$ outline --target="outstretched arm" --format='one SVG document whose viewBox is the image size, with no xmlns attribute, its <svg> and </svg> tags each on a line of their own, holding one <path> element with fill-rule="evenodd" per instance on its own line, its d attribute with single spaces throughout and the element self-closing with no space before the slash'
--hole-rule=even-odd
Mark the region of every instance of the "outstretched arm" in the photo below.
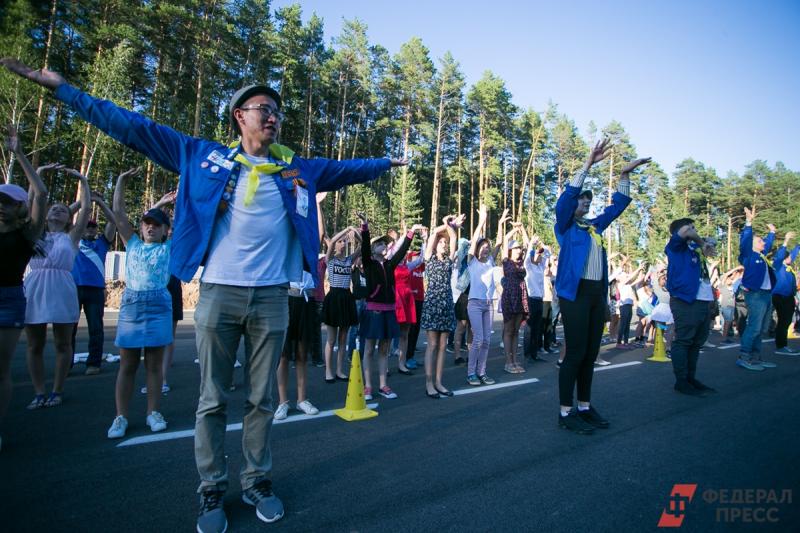
<svg viewBox="0 0 800 533">
<path fill-rule="evenodd" d="M 486 223 L 488 215 L 487 207 L 483 204 L 480 204 L 478 212 L 478 223 L 475 228 L 471 237 L 468 256 L 473 257 L 477 255 L 477 243 L 480 239 Z"/>
<path fill-rule="evenodd" d="M 104 200 L 98 193 L 94 192 L 92 194 L 92 201 L 98 205 L 103 213 L 107 221 L 104 236 L 107 242 L 111 242 L 113 239 L 116 232 L 116 217 L 111 209 Z"/>
<path fill-rule="evenodd" d="M 1 58 L 0 64 L 12 72 L 54 92 L 56 97 L 70 106 L 85 120 L 121 143 L 141 153 L 161 166 L 178 174 L 190 150 L 190 145 L 197 140 L 151 120 L 142 115 L 120 107 L 109 101 L 95 98 L 69 85 L 61 75 L 47 69 L 34 70 L 18 60 L 11 58 Z M 208 143 L 217 147 L 219 143 Z"/>
<path fill-rule="evenodd" d="M 69 233 L 71 239 L 74 245 L 77 246 L 85 231 L 91 214 L 91 192 L 87 177 L 80 174 L 77 170 L 71 169 L 64 169 L 65 172 L 79 178 L 80 209 L 79 209 L 75 223 Z"/>
<path fill-rule="evenodd" d="M 496 261 L 497 257 L 501 250 L 505 245 L 503 237 L 504 237 L 505 225 L 508 220 L 510 220 L 509 210 L 505 209 L 502 214 L 498 222 L 497 234 L 495 242 L 495 246 L 491 254 L 493 261 L 497 262 Z"/>
<path fill-rule="evenodd" d="M 30 215 L 31 223 L 23 230 L 26 238 L 29 242 L 34 242 L 40 238 L 44 230 L 46 217 L 46 205 L 48 192 L 40 176 L 33 168 L 23 150 L 15 127 L 10 124 L 8 128 L 7 145 L 8 149 L 14 154 L 22 167 L 29 183 L 29 197 L 32 197 L 30 203 Z"/>
<path fill-rule="evenodd" d="M 118 177 L 113 198 L 113 211 L 116 218 L 117 225 L 120 236 L 126 245 L 134 233 L 134 229 L 128 218 L 125 203 L 125 191 L 127 178 L 137 173 L 140 169 L 136 168 L 122 173 Z"/>
</svg>

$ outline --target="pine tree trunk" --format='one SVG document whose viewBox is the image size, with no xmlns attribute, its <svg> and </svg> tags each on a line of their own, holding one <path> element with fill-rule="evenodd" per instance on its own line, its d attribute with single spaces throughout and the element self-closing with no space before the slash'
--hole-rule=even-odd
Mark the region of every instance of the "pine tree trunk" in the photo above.
<svg viewBox="0 0 800 533">
<path fill-rule="evenodd" d="M 34 150 L 32 156 L 32 164 L 35 169 L 39 166 L 40 157 L 40 153 L 38 145 L 43 128 L 45 109 L 45 91 L 42 87 L 39 91 L 39 98 L 37 106 L 36 119 L 32 147 Z M 49 61 L 55 27 L 58 1 L 52 0 L 51 4 L 50 15 L 47 38 L 45 44 L 44 54 L 42 68 L 49 68 Z"/>
<path fill-rule="evenodd" d="M 441 153 L 442 135 L 444 116 L 445 88 L 445 83 L 443 78 L 441 85 L 436 138 L 436 143 L 434 165 L 434 171 L 431 206 L 430 229 L 436 227 L 438 218 L 439 196 L 441 168 Z"/>
</svg>

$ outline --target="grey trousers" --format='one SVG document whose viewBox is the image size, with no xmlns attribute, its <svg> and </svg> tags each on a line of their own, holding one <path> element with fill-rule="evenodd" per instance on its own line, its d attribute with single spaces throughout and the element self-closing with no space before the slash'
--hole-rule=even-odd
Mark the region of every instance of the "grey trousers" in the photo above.
<svg viewBox="0 0 800 533">
<path fill-rule="evenodd" d="M 276 372 L 288 325 L 288 301 L 287 286 L 239 287 L 216 284 L 201 283 L 199 300 L 195 313 L 196 339 L 201 376 L 195 431 L 195 458 L 201 482 L 197 492 L 213 487 L 223 491 L 227 489 L 228 477 L 224 444 L 227 421 L 227 406 L 238 345 L 243 335 L 245 343 L 244 382 L 246 396 L 242 433 L 243 465 L 240 474 L 242 489 L 247 489 L 270 476 L 272 463 L 269 440 L 273 419 L 272 391 L 276 378 Z"/>
</svg>

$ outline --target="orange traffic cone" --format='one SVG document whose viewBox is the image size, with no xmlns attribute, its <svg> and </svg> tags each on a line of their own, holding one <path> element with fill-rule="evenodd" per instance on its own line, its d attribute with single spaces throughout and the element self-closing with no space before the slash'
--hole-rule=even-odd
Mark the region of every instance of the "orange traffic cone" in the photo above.
<svg viewBox="0 0 800 533">
<path fill-rule="evenodd" d="M 347 394 L 345 407 L 334 411 L 335 414 L 346 421 L 353 421 L 369 419 L 378 416 L 378 412 L 367 408 L 363 392 L 363 382 L 359 351 L 357 346 L 353 353 Z"/>
<path fill-rule="evenodd" d="M 654 351 L 652 356 L 646 360 L 657 362 L 671 362 L 671 360 L 666 357 L 666 352 L 665 345 L 662 328 L 657 326 L 656 330 L 654 346 Z"/>
</svg>

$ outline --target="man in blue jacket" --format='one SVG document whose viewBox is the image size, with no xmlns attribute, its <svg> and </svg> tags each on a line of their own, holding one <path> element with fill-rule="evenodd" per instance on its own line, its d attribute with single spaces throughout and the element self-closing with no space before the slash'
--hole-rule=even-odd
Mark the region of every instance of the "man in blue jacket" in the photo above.
<svg viewBox="0 0 800 533">
<path fill-rule="evenodd" d="M 684 218 L 673 221 L 669 228 L 671 237 L 665 249 L 668 260 L 667 273 L 667 290 L 670 296 L 670 306 L 675 324 L 675 337 L 672 343 L 671 358 L 676 381 L 674 387 L 677 392 L 693 396 L 703 396 L 708 392 L 717 392 L 696 379 L 696 370 L 700 351 L 709 336 L 709 326 L 710 306 L 715 299 L 706 258 L 715 255 L 714 245 L 711 240 L 705 240 L 698 235 L 692 219 Z"/>
<path fill-rule="evenodd" d="M 790 231 L 786 233 L 783 245 L 777 250 L 773 260 L 773 268 L 775 272 L 776 282 L 772 292 L 772 303 L 778 317 L 775 334 L 775 353 L 785 355 L 797 355 L 798 352 L 788 347 L 787 340 L 789 327 L 791 323 L 795 308 L 796 280 L 795 272 L 792 265 L 800 252 L 800 245 L 796 246 L 789 252 L 789 245 L 795 233 Z"/>
<path fill-rule="evenodd" d="M 765 239 L 753 235 L 752 223 L 754 218 L 754 211 L 745 207 L 746 224 L 740 235 L 740 247 L 739 262 L 745 267 L 741 285 L 748 311 L 747 322 L 741 340 L 740 355 L 736 362 L 739 367 L 753 371 L 762 371 L 766 368 L 775 368 L 775 363 L 764 361 L 761 355 L 761 333 L 768 318 L 772 293 L 776 280 L 774 270 L 765 256 L 771 250 L 775 237 L 775 226 L 768 223 L 769 233 Z"/>
<path fill-rule="evenodd" d="M 189 137 L 145 117 L 89 95 L 67 84 L 62 76 L 45 69 L 36 71 L 13 59 L 4 58 L 0 62 L 11 71 L 49 89 L 82 118 L 121 143 L 137 151 L 159 165 L 181 176 L 176 206 L 170 265 L 171 274 L 189 282 L 200 265 L 204 264 L 200 297 L 195 314 L 198 356 L 201 370 L 201 387 L 195 427 L 195 456 L 200 479 L 201 504 L 197 522 L 198 532 L 223 532 L 228 528 L 222 500 L 228 481 L 224 442 L 227 418 L 227 393 L 232 382 L 237 346 L 244 335 L 246 355 L 245 374 L 248 378 L 242 438 L 244 459 L 240 475 L 244 503 L 255 506 L 258 518 L 268 523 L 278 520 L 285 514 L 282 502 L 272 493 L 269 436 L 273 420 L 272 389 L 288 323 L 288 283 L 301 280 L 303 270 L 311 272 L 317 284 L 316 263 L 319 244 L 315 198 L 317 191 L 332 191 L 347 185 L 375 180 L 392 166 L 406 165 L 407 161 L 386 159 L 339 161 L 301 158 L 277 142 L 283 117 L 280 94 L 265 85 L 252 85 L 238 90 L 229 101 L 230 123 L 242 141 L 232 148 L 213 141 Z"/>
<path fill-rule="evenodd" d="M 619 216 L 630 203 L 630 172 L 639 166 L 648 162 L 650 158 L 638 159 L 626 165 L 622 170 L 617 190 L 612 197 L 611 202 L 597 218 L 587 219 L 593 196 L 591 190 L 581 190 L 592 165 L 604 159 L 610 151 L 609 139 L 603 139 L 594 146 L 581 172 L 572 177 L 557 201 L 555 233 L 560 246 L 556 287 L 564 326 L 565 354 L 559 373 L 560 411 L 558 421 L 560 427 L 582 434 L 592 434 L 595 428 L 608 428 L 609 424 L 590 403 L 591 387 L 595 361 L 599 352 L 608 304 L 608 277 L 607 258 L 601 233 Z M 577 383 L 578 410 L 573 409 L 573 393 Z"/>
</svg>

